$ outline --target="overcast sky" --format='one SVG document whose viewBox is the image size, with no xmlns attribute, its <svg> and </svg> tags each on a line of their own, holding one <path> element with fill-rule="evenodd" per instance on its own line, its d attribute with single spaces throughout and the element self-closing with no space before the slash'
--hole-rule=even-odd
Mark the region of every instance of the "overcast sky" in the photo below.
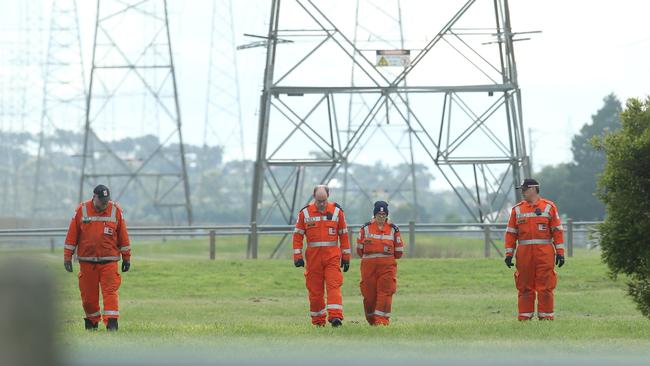
<svg viewBox="0 0 650 366">
<path fill-rule="evenodd" d="M 510 0 L 513 31 L 543 31 L 532 35 L 531 40 L 516 43 L 515 51 L 523 100 L 523 113 L 525 128 L 531 130 L 534 164 L 536 169 L 544 165 L 565 162 L 571 160 L 570 139 L 601 105 L 604 96 L 613 92 L 623 101 L 631 97 L 644 97 L 650 94 L 650 30 L 647 25 L 647 16 L 650 12 L 650 2 L 641 0 L 606 1 L 602 0 L 548 1 Z M 209 48 L 211 0 L 169 0 L 171 28 L 186 141 L 192 143 L 202 143 L 206 93 L 207 55 Z M 246 158 L 254 158 L 257 118 L 264 58 L 263 48 L 238 51 L 242 112 L 245 129 Z M 239 0 L 234 2 L 236 44 L 243 44 L 255 40 L 244 37 L 243 33 L 266 34 L 270 1 L 256 0 Z M 95 6 L 93 1 L 78 1 L 85 65 L 90 64 Z M 420 14 L 444 14 L 449 11 L 448 1 L 405 1 L 402 6 Z M 7 17 L 12 17 L 10 10 L 16 8 L 11 0 L 0 0 L 4 25 L 3 49 L 7 47 Z M 436 24 L 421 34 L 406 34 L 415 42 L 433 38 L 440 25 Z M 41 3 L 45 13 L 49 7 L 49 0 Z M 349 75 L 349 69 L 341 72 Z"/>
</svg>

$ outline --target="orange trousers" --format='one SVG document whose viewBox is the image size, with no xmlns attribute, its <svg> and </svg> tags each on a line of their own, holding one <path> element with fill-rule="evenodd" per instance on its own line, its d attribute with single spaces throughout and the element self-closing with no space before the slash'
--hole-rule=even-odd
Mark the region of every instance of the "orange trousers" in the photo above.
<svg viewBox="0 0 650 366">
<path fill-rule="evenodd" d="M 396 260 L 391 257 L 381 258 L 361 259 L 361 274 L 360 289 L 363 297 L 364 308 L 367 320 L 370 325 L 388 325 L 389 323 L 393 295 L 396 291 L 397 279 L 396 280 L 397 267 Z"/>
<path fill-rule="evenodd" d="M 540 319 L 554 320 L 554 295 L 553 291 L 557 283 L 557 276 L 554 269 L 555 254 L 551 245 L 546 244 L 542 245 L 532 245 L 522 246 L 517 249 L 516 258 L 516 262 L 515 283 L 518 290 L 518 320 L 527 320 L 532 318 L 535 312 L 535 301 L 537 298 L 537 311 Z"/>
<path fill-rule="evenodd" d="M 310 306 L 310 313 L 312 325 L 325 325 L 327 316 L 329 320 L 336 318 L 343 320 L 343 311 L 341 289 L 343 278 L 340 267 L 340 251 L 338 247 L 316 247 L 307 249 L 306 254 L 307 260 L 305 273 L 306 284 Z M 325 303 L 325 291 L 326 289 L 327 301 Z"/>
<path fill-rule="evenodd" d="M 105 325 L 108 321 L 108 318 L 119 318 L 118 297 L 118 292 L 121 282 L 121 277 L 118 271 L 118 262 L 98 263 L 84 262 L 80 262 L 80 270 L 78 274 L 79 284 L 83 307 L 87 318 L 96 324 L 102 319 L 102 315 L 99 304 L 99 291 L 101 287 L 104 308 L 103 315 L 103 321 Z"/>
</svg>

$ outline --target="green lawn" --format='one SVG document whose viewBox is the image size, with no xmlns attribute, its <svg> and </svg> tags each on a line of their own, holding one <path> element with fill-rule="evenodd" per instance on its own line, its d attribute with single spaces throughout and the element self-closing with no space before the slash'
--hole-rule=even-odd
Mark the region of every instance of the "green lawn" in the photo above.
<svg viewBox="0 0 650 366">
<path fill-rule="evenodd" d="M 434 354 L 452 360 L 470 358 L 499 360 L 512 357 L 512 351 L 535 360 L 541 357 L 595 357 L 599 360 L 621 357 L 643 360 L 650 356 L 650 321 L 642 317 L 626 294 L 624 281 L 611 281 L 596 252 L 578 251 L 559 272 L 559 284 L 556 293 L 556 322 L 516 322 L 516 296 L 511 269 L 506 268 L 500 258 L 483 258 L 403 259 L 398 262 L 398 291 L 394 298 L 392 325 L 386 328 L 369 327 L 364 321 L 359 288 L 359 261 L 355 260 L 346 276 L 343 288 L 346 323 L 339 329 L 312 327 L 309 322 L 307 297 L 302 270 L 294 268 L 289 259 L 277 260 L 207 259 L 207 246 L 204 240 L 142 243 L 135 245 L 132 270 L 122 276 L 120 332 L 109 337 L 105 332 L 87 333 L 84 329 L 76 275 L 64 272 L 60 253 L 52 254 L 41 250 L 32 252 L 53 274 L 57 280 L 58 332 L 56 339 L 71 355 L 103 353 L 115 356 L 177 347 L 184 352 L 191 350 L 233 359 L 254 355 L 262 358 L 295 351 L 327 353 L 327 349 L 352 350 L 351 359 L 374 357 L 383 360 L 405 356 L 427 359 Z M 218 258 L 238 255 L 245 242 L 233 243 L 217 251 Z M 481 240 L 475 243 L 482 255 Z"/>
</svg>

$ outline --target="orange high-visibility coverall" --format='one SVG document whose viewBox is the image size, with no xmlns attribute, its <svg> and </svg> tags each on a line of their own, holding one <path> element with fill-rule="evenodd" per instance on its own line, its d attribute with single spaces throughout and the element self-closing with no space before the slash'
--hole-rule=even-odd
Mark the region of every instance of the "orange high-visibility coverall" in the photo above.
<svg viewBox="0 0 650 366">
<path fill-rule="evenodd" d="M 318 211 L 314 203 L 307 205 L 299 212 L 293 236 L 294 261 L 303 259 L 303 237 L 307 236 L 306 263 L 306 268 L 304 272 L 310 305 L 311 323 L 317 325 L 325 325 L 327 315 L 329 320 L 336 318 L 343 320 L 343 311 L 341 289 L 343 278 L 340 267 L 341 260 L 349 262 L 351 254 L 347 227 L 343 210 L 338 204 L 329 202 L 326 208 L 325 214 Z M 327 290 L 327 304 L 324 299 L 325 286 Z M 340 239 L 340 249 L 337 243 Z"/>
<path fill-rule="evenodd" d="M 374 219 L 361 227 L 358 237 L 356 250 L 361 259 L 361 276 L 360 287 L 364 300 L 364 309 L 368 323 L 372 325 L 388 325 L 391 313 L 392 297 L 396 290 L 397 281 L 396 277 L 397 269 L 396 259 L 401 258 L 403 251 L 403 244 L 398 226 L 392 223 L 385 222 L 381 230 Z"/>
<path fill-rule="evenodd" d="M 129 239 L 126 224 L 120 207 L 110 200 L 104 211 L 98 213 L 91 200 L 87 200 L 78 207 L 70 223 L 64 246 L 64 261 L 71 261 L 73 255 L 76 251 L 80 265 L 80 271 L 78 275 L 82 304 L 87 318 L 95 324 L 102 318 L 99 305 L 99 288 L 101 287 L 104 308 L 103 315 L 103 321 L 105 325 L 109 318 L 119 318 L 118 295 L 121 279 L 118 269 L 117 262 L 121 258 L 126 261 L 130 260 L 131 253 Z"/>
<path fill-rule="evenodd" d="M 553 291 L 556 287 L 557 277 L 554 267 L 555 259 L 555 254 L 564 255 L 564 249 L 563 230 L 557 208 L 552 201 L 541 198 L 536 203 L 531 204 L 523 200 L 513 207 L 506 230 L 505 238 L 506 256 L 512 256 L 516 249 L 516 260 L 515 283 L 518 290 L 518 320 L 527 320 L 533 317 L 535 310 L 535 299 L 537 295 L 537 311 L 540 319 L 554 319 L 554 298 Z"/>
</svg>

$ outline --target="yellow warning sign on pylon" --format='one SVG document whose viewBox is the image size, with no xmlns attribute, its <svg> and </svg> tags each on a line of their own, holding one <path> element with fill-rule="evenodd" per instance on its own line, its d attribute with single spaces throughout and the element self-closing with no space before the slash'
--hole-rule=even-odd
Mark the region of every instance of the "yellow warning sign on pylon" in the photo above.
<svg viewBox="0 0 650 366">
<path fill-rule="evenodd" d="M 393 66 L 406 67 L 410 65 L 410 50 L 376 50 L 376 66 L 383 67 L 389 66 Z"/>
</svg>

